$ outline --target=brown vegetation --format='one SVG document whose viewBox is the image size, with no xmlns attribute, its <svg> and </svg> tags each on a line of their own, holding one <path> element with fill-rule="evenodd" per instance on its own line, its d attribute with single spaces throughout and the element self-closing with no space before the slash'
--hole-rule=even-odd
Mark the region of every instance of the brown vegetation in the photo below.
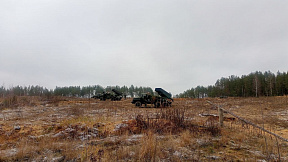
<svg viewBox="0 0 288 162">
<path fill-rule="evenodd" d="M 216 107 L 206 102 L 208 100 L 262 127 L 283 137 L 288 139 L 288 106 L 287 97 L 239 98 L 230 98 L 220 99 L 216 98 L 198 99 L 175 99 L 172 108 L 161 109 L 157 108 L 137 108 L 130 104 L 131 100 L 113 101 L 101 101 L 89 99 L 53 97 L 48 98 L 34 97 L 12 97 L 1 98 L 0 125 L 0 161 L 104 161 L 209 161 L 213 160 L 220 161 L 253 161 L 262 160 L 271 161 L 288 161 L 288 144 L 262 131 L 231 117 L 229 114 L 223 114 L 228 119 L 224 121 L 224 127 L 219 127 Z"/>
</svg>

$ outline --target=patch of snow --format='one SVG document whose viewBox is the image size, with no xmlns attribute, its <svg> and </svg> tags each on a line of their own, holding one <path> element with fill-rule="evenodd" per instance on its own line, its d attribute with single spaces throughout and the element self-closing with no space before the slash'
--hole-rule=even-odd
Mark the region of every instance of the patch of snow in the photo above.
<svg viewBox="0 0 288 162">
<path fill-rule="evenodd" d="M 173 154 L 173 156 L 181 157 L 182 156 L 181 152 L 177 151 L 176 150 Z"/>
<path fill-rule="evenodd" d="M 121 129 L 121 128 L 125 128 L 128 127 L 128 124 L 120 123 L 121 124 L 117 124 L 114 129 L 113 131 L 117 131 Z"/>
<path fill-rule="evenodd" d="M 221 157 L 217 156 L 211 155 L 213 156 L 206 156 L 206 158 L 214 160 L 219 160 L 220 158 Z"/>
<path fill-rule="evenodd" d="M 51 137 L 55 138 L 62 137 L 66 134 L 62 131 L 58 133 L 57 133 Z"/>
<path fill-rule="evenodd" d="M 144 136 L 142 134 L 135 134 L 137 135 L 128 136 L 130 137 L 125 140 L 129 143 L 134 142 L 140 141 L 139 140 Z"/>
</svg>

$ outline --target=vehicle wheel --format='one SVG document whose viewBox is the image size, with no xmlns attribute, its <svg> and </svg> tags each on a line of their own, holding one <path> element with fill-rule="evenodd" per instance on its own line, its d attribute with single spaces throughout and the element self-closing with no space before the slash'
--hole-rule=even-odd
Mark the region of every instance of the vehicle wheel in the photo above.
<svg viewBox="0 0 288 162">
<path fill-rule="evenodd" d="M 166 101 L 164 104 L 163 102 L 163 107 L 168 107 Z"/>
<path fill-rule="evenodd" d="M 137 101 L 135 104 L 136 107 L 141 107 L 142 105 L 140 101 Z"/>
<path fill-rule="evenodd" d="M 161 106 L 160 102 L 157 102 L 156 104 L 156 108 L 159 108 Z"/>
</svg>

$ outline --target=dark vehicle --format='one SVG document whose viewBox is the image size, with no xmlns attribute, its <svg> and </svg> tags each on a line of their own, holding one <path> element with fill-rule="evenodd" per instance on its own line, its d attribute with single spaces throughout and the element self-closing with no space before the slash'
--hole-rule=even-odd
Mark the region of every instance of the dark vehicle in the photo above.
<svg viewBox="0 0 288 162">
<path fill-rule="evenodd" d="M 122 99 L 123 95 L 123 93 L 115 89 L 112 89 L 112 90 L 115 94 L 111 96 L 111 100 L 114 101 L 120 101 Z"/>
<path fill-rule="evenodd" d="M 122 93 L 116 90 L 117 89 L 112 89 L 112 91 L 116 94 L 110 94 L 112 93 L 108 92 L 99 93 L 93 96 L 92 98 L 96 99 L 100 99 L 102 101 L 106 101 L 107 99 L 111 99 L 111 101 L 120 101 L 122 98 Z"/>
<path fill-rule="evenodd" d="M 91 97 L 95 99 L 100 99 L 101 101 L 105 101 L 107 99 L 111 99 L 112 95 L 108 92 L 102 92 L 104 93 L 99 93 Z"/>
<path fill-rule="evenodd" d="M 147 104 L 154 104 L 155 96 L 153 96 L 148 93 L 146 94 L 142 94 L 141 97 L 137 98 L 133 98 L 132 102 L 130 103 L 135 104 L 136 107 L 141 107 L 143 103 L 144 104 L 146 108 L 147 106 Z"/>
<path fill-rule="evenodd" d="M 132 102 L 130 103 L 135 104 L 136 107 L 142 107 L 140 106 L 145 105 L 146 108 L 148 103 L 149 104 L 154 105 L 154 107 L 171 107 L 172 105 L 173 99 L 171 98 L 171 94 L 167 92 L 161 88 L 155 88 L 155 91 L 160 95 L 158 96 L 153 96 L 148 93 L 146 94 L 142 94 L 142 96 L 138 98 L 133 98 Z"/>
</svg>

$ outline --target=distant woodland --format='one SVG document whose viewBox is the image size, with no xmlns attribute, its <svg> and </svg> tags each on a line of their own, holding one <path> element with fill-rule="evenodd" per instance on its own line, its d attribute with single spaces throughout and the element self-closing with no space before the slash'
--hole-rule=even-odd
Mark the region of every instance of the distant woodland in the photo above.
<svg viewBox="0 0 288 162">
<path fill-rule="evenodd" d="M 288 94 L 288 73 L 284 72 L 283 73 L 279 72 L 275 74 L 269 71 L 263 73 L 258 71 L 245 75 L 243 75 L 240 77 L 232 75 L 227 78 L 222 77 L 216 81 L 215 85 L 210 85 L 206 87 L 202 86 L 198 86 L 187 90 L 182 93 L 176 95 L 175 97 L 180 98 L 193 98 L 216 97 L 249 97 L 272 96 L 282 96 Z M 111 86 L 103 87 L 99 85 L 94 85 L 92 86 L 77 86 L 57 87 L 54 89 L 48 89 L 44 87 L 40 86 L 17 86 L 6 88 L 3 86 L 0 87 L 0 97 L 13 96 L 44 96 L 48 97 L 55 96 L 80 97 L 88 98 L 98 93 L 108 92 L 112 93 L 112 89 L 115 89 L 125 94 L 129 97 L 139 96 L 143 93 L 147 93 L 148 92 L 153 95 L 155 91 L 149 87 L 139 87 L 131 85 L 130 87 L 124 86 Z"/>
<path fill-rule="evenodd" d="M 222 77 L 216 81 L 215 85 L 211 85 L 207 87 L 199 86 L 189 89 L 178 95 L 175 97 L 186 98 L 193 98 L 216 97 L 249 97 L 272 96 L 282 96 L 288 94 L 288 73 L 283 72 L 283 73 L 279 72 L 279 71 L 275 74 L 269 71 L 263 73 L 258 71 L 245 75 L 243 75 L 240 77 L 232 75 L 227 78 Z"/>
<path fill-rule="evenodd" d="M 135 87 L 132 85 L 129 87 L 125 86 L 119 87 L 121 86 L 108 86 L 105 88 L 99 85 L 94 85 L 92 86 L 73 86 L 61 87 L 57 87 L 54 89 L 48 89 L 44 87 L 40 86 L 28 86 L 21 87 L 23 86 L 18 86 L 7 88 L 3 87 L 5 86 L 0 87 L 0 95 L 1 97 L 10 96 L 43 96 L 47 97 L 56 96 L 79 97 L 87 98 L 92 96 L 98 93 L 108 92 L 113 93 L 111 89 L 115 89 L 121 92 L 122 92 L 129 97 L 133 97 L 136 95 L 140 95 L 143 93 L 149 93 L 153 94 L 153 90 L 149 87 Z"/>
</svg>

